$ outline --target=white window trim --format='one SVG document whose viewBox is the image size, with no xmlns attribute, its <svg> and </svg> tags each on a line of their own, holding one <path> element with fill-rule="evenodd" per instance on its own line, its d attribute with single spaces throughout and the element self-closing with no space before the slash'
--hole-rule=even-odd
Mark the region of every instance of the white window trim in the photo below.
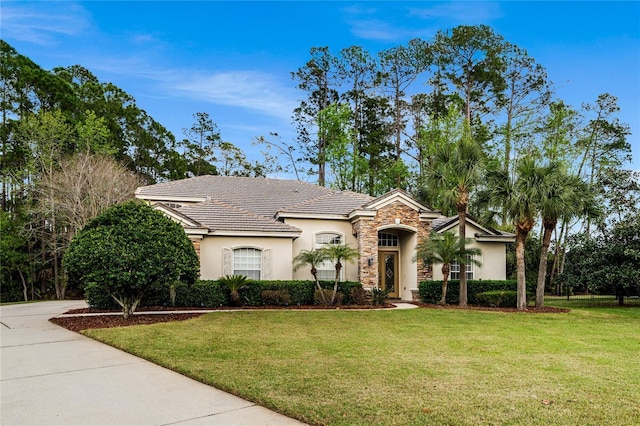
<svg viewBox="0 0 640 426">
<path fill-rule="evenodd" d="M 378 248 L 383 249 L 389 249 L 398 248 L 400 244 L 399 240 L 399 236 L 397 234 L 389 232 L 379 231 L 378 234 Z M 380 237 L 382 235 L 388 235 L 396 238 L 395 239 L 396 244 L 394 245 L 380 245 L 381 240 Z M 387 241 L 393 241 L 394 239 L 393 238 L 389 240 L 384 240 Z"/>
<path fill-rule="evenodd" d="M 250 250 L 256 251 L 260 253 L 260 269 L 243 269 L 249 271 L 258 271 L 258 276 L 257 280 L 265 279 L 265 255 L 267 255 L 264 251 L 269 251 L 268 255 L 270 258 L 270 250 L 264 250 L 263 248 L 255 246 L 239 246 L 229 249 L 230 253 L 230 269 L 233 274 L 237 276 L 236 269 L 236 251 L 245 249 Z M 255 277 L 247 276 L 251 279 L 256 279 Z"/>
<path fill-rule="evenodd" d="M 328 261 L 320 265 L 315 265 L 318 273 L 318 279 L 321 281 L 335 281 L 335 266 L 332 262 Z M 345 234 L 340 232 L 331 230 L 317 232 L 313 234 L 313 249 L 318 249 L 329 244 L 327 243 L 317 243 L 317 237 L 320 235 L 329 234 L 339 236 L 340 240 L 340 244 L 345 244 Z M 344 277 L 344 266 L 340 273 L 339 281 L 343 281 Z"/>
<path fill-rule="evenodd" d="M 475 265 L 469 260 L 473 259 L 473 256 L 468 255 L 467 258 L 466 268 L 467 280 L 472 280 L 476 278 L 476 272 L 474 267 Z M 450 280 L 460 280 L 460 265 L 457 261 L 453 261 L 450 265 Z M 454 278 L 454 274 L 457 274 L 457 277 Z"/>
</svg>

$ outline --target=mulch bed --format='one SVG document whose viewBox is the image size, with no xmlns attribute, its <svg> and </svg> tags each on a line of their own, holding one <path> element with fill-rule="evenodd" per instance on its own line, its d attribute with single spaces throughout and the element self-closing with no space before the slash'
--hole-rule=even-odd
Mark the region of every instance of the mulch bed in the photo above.
<svg viewBox="0 0 640 426">
<path fill-rule="evenodd" d="M 203 313 L 182 313 L 178 314 L 172 313 L 167 314 L 141 315 L 135 315 L 126 320 L 120 315 L 105 315 L 50 318 L 50 322 L 75 332 L 79 332 L 86 329 L 118 327 L 147 324 L 152 324 L 166 322 L 185 320 L 203 315 Z"/>
<path fill-rule="evenodd" d="M 51 322 L 75 332 L 96 328 L 106 328 L 177 321 L 185 320 L 203 315 L 203 312 L 187 312 L 191 311 L 212 311 L 230 308 L 226 307 L 222 308 L 191 308 L 145 307 L 136 311 L 141 314 L 134 315 L 126 320 L 120 315 L 100 315 L 65 317 L 50 318 Z M 462 308 L 456 305 L 434 305 L 414 302 L 418 307 L 429 309 L 458 309 L 492 311 L 520 313 L 567 313 L 570 309 L 550 307 L 545 307 L 541 309 L 530 309 L 526 311 L 519 311 L 514 308 L 493 308 L 473 306 Z M 271 309 L 275 310 L 290 309 L 307 309 L 311 310 L 330 309 L 336 310 L 343 309 L 364 309 L 377 307 L 355 306 L 321 307 L 315 306 L 275 307 L 253 307 L 235 308 L 239 310 L 258 310 Z M 89 308 L 69 310 L 64 314 L 81 314 L 118 313 L 118 311 L 108 311 Z M 167 314 L 143 314 L 150 311 L 167 311 Z M 179 309 L 182 313 L 174 313 Z M 385 307 L 392 307 L 391 304 Z"/>
</svg>

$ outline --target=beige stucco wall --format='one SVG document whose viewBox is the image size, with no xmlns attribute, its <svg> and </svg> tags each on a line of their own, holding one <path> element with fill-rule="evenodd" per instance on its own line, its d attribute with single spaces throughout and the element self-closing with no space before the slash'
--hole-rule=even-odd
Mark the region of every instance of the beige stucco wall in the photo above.
<svg viewBox="0 0 640 426">
<path fill-rule="evenodd" d="M 473 225 L 467 224 L 466 229 L 466 237 L 473 239 L 470 247 L 479 248 L 482 252 L 478 259 L 482 264 L 482 266 L 474 265 L 474 279 L 491 280 L 502 280 L 506 279 L 506 244 L 501 242 L 479 242 L 474 238 L 474 234 L 481 231 Z M 442 264 L 434 264 L 433 271 L 433 280 L 442 280 Z M 458 229 L 456 225 L 455 229 L 450 229 L 454 234 L 458 235 Z"/>
<path fill-rule="evenodd" d="M 262 279 L 287 280 L 292 280 L 292 238 L 246 237 L 239 237 L 205 236 L 200 243 L 200 266 L 202 279 L 217 279 L 225 275 L 224 264 L 225 257 L 224 250 L 245 247 L 256 248 L 263 251 Z"/>
<path fill-rule="evenodd" d="M 416 262 L 413 261 L 413 257 L 418 240 L 417 234 L 406 232 L 398 232 L 400 237 L 399 242 L 400 247 L 399 278 L 400 276 L 399 287 L 400 298 L 403 300 L 412 300 L 412 295 L 411 290 L 418 290 L 418 271 Z"/>
<path fill-rule="evenodd" d="M 347 220 L 342 220 L 287 218 L 284 223 L 298 228 L 302 230 L 301 235 L 293 241 L 291 260 L 302 250 L 310 250 L 314 249 L 315 243 L 315 235 L 319 233 L 330 232 L 336 233 L 343 236 L 343 242 L 356 250 L 358 246 L 356 238 L 352 234 L 352 228 L 351 223 Z M 358 281 L 358 270 L 357 261 L 344 263 L 343 267 L 344 279 L 350 281 Z M 293 272 L 293 279 L 298 280 L 303 280 L 312 279 L 310 268 L 302 268 L 297 271 Z M 290 260 L 289 269 L 294 268 Z"/>
</svg>

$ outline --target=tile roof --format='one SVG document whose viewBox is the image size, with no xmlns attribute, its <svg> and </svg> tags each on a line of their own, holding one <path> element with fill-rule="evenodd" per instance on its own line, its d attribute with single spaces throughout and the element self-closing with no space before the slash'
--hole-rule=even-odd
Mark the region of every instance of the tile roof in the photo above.
<svg viewBox="0 0 640 426">
<path fill-rule="evenodd" d="M 437 218 L 432 221 L 432 227 L 433 231 L 438 232 L 449 227 L 450 226 L 455 223 L 458 223 L 458 216 L 446 217 L 442 216 Z M 498 230 L 487 226 L 481 225 L 473 216 L 467 215 L 468 220 L 481 226 L 493 234 L 486 234 L 488 235 L 492 235 L 509 237 L 514 236 L 514 234 L 503 231 Z"/>
<path fill-rule="evenodd" d="M 306 200 L 302 202 L 280 210 L 281 215 L 285 215 L 288 213 L 319 214 L 329 214 L 342 215 L 346 216 L 354 210 L 373 199 L 373 197 L 349 191 L 334 191 L 322 196 Z"/>
<path fill-rule="evenodd" d="M 163 201 L 172 200 L 183 205 L 173 210 L 213 230 L 279 232 L 300 232 L 300 230 L 274 219 L 278 214 L 341 215 L 346 217 L 349 213 L 372 200 L 370 196 L 349 191 L 338 191 L 301 181 L 261 178 L 212 176 L 202 176 L 141 187 L 137 189 L 136 196 L 143 199 Z M 189 204 L 180 202 L 186 199 L 191 199 Z"/>
<path fill-rule="evenodd" d="M 183 197 L 200 198 L 204 200 L 208 197 L 269 217 L 274 217 L 277 211 L 313 198 L 336 192 L 331 189 L 312 184 L 294 180 L 242 177 L 231 177 L 206 175 L 192 178 L 162 183 L 138 188 L 136 193 L 140 198 L 149 199 L 156 197 Z"/>
<path fill-rule="evenodd" d="M 179 208 L 173 209 L 181 214 L 191 218 L 207 228 L 217 231 L 284 232 L 300 232 L 302 230 L 278 221 L 272 218 L 268 218 L 217 200 L 208 200 L 203 202 L 191 204 L 187 204 Z"/>
</svg>

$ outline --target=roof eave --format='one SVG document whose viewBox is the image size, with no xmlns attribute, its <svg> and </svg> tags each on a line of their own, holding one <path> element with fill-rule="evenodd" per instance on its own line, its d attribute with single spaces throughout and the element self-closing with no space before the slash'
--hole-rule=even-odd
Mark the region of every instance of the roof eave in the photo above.
<svg viewBox="0 0 640 426">
<path fill-rule="evenodd" d="M 349 214 L 348 217 L 349 220 L 360 219 L 374 219 L 376 216 L 377 211 L 373 210 L 356 209 Z"/>
<path fill-rule="evenodd" d="M 475 239 L 479 242 L 490 242 L 509 243 L 513 243 L 517 240 L 515 236 L 501 235 L 475 235 Z"/>
<path fill-rule="evenodd" d="M 200 202 L 206 201 L 207 197 L 194 197 L 174 196 L 162 195 L 144 194 L 140 194 L 136 193 L 135 196 L 138 199 L 149 201 L 160 201 L 183 202 L 187 202 L 191 203 Z"/>
<path fill-rule="evenodd" d="M 207 235 L 212 236 L 222 236 L 245 237 L 259 237 L 292 238 L 298 238 L 302 231 L 252 231 L 230 230 L 210 230 Z"/>
<path fill-rule="evenodd" d="M 317 219 L 322 220 L 326 219 L 341 220 L 346 220 L 349 218 L 345 215 L 335 214 L 307 213 L 284 212 L 278 212 L 275 216 L 276 220 L 281 218 L 286 219 L 286 218 L 309 219 Z"/>
</svg>

